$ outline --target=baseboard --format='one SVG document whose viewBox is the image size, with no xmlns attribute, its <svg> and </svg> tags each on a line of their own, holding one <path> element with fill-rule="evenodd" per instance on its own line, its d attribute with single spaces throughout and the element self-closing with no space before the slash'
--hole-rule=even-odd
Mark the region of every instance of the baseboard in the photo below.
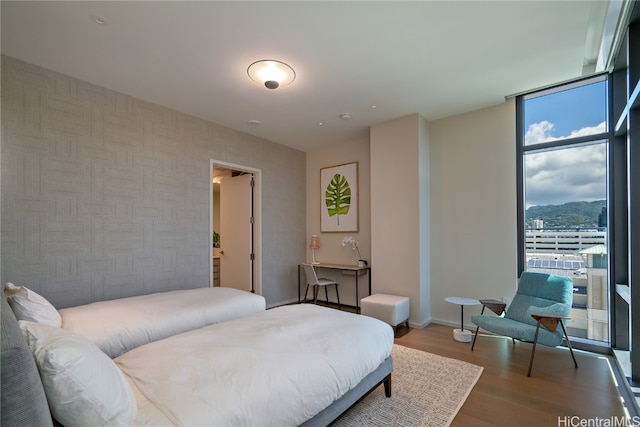
<svg viewBox="0 0 640 427">
<path fill-rule="evenodd" d="M 459 329 L 460 327 L 460 322 L 453 322 L 444 320 L 436 319 L 432 319 L 431 321 L 432 323 L 447 326 L 454 327 L 452 328 Z M 474 333 L 477 327 L 475 324 L 464 324 L 464 329 L 470 330 Z"/>
<path fill-rule="evenodd" d="M 429 324 L 433 323 L 431 319 L 429 319 L 421 323 L 411 322 L 413 321 L 409 320 L 409 326 L 412 328 L 418 329 L 422 329 L 429 325 Z"/>
</svg>

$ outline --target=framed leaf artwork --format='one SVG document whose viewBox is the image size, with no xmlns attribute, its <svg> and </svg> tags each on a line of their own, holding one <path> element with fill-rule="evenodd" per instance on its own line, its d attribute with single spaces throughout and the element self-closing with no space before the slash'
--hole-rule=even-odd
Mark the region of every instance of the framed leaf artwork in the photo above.
<svg viewBox="0 0 640 427">
<path fill-rule="evenodd" d="M 321 219 L 321 232 L 359 232 L 358 191 L 358 162 L 344 164 L 320 169 Z"/>
</svg>

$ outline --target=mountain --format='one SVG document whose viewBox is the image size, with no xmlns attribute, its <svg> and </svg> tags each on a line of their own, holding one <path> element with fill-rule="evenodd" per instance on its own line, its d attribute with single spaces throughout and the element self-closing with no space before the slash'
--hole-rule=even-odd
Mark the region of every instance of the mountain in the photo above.
<svg viewBox="0 0 640 427">
<path fill-rule="evenodd" d="M 606 200 L 597 200 L 599 201 L 587 202 L 583 201 L 579 202 L 571 202 L 560 205 L 546 205 L 532 206 L 526 210 L 525 216 L 526 228 L 536 228 L 533 221 L 539 219 L 544 221 L 543 225 L 545 229 L 560 228 L 597 228 L 599 225 L 599 217 L 603 211 L 603 207 L 606 207 Z"/>
</svg>

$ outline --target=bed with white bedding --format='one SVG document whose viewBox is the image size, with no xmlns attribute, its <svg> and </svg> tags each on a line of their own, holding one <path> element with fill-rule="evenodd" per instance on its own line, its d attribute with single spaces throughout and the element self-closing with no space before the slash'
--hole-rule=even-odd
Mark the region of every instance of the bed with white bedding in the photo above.
<svg viewBox="0 0 640 427">
<path fill-rule="evenodd" d="M 341 412 L 385 378 L 385 387 L 390 386 L 391 356 L 394 332 L 390 326 L 376 319 L 313 305 L 303 304 L 280 307 L 184 333 L 138 347 L 114 359 L 130 384 L 137 401 L 137 414 L 131 424 L 143 426 L 161 425 L 204 426 L 295 426 L 318 419 L 320 425 L 334 418 L 337 414 L 326 415 L 332 404 L 354 395 Z M 364 390 L 357 389 L 368 381 L 375 381 Z"/>
<path fill-rule="evenodd" d="M 117 312 L 120 305 L 129 306 L 129 302 L 118 300 L 94 310 L 83 311 L 86 321 L 94 326 L 92 340 L 62 326 L 61 316 L 49 302 L 28 288 L 5 286 L 6 298 L 2 298 L 0 332 L 2 357 L 2 417 L 17 420 L 6 425 L 51 425 L 51 418 L 68 427 L 102 425 L 124 426 L 221 425 L 326 426 L 377 386 L 384 383 L 386 396 L 390 396 L 391 386 L 393 332 L 390 326 L 376 319 L 313 305 L 299 305 L 279 307 L 180 334 L 153 314 L 168 316 L 194 328 L 201 316 L 190 317 L 185 311 L 198 311 L 199 304 L 189 305 L 190 296 L 176 295 L 169 300 L 151 295 L 143 297 L 123 312 Z M 124 345 L 141 345 L 112 360 L 95 342 L 102 321 L 107 335 L 117 335 Z M 177 334 L 163 339 L 157 338 L 168 330 Z M 24 422 L 24 417 L 33 415 L 40 421 Z M 6 396 L 18 396 L 10 401 Z"/>
<path fill-rule="evenodd" d="M 58 310 L 62 320 L 62 327 L 86 338 L 93 342 L 110 357 L 114 358 L 136 347 L 174 335 L 266 310 L 265 298 L 259 295 L 230 288 L 220 287 L 208 287 L 188 290 L 179 290 L 99 302 Z"/>
</svg>

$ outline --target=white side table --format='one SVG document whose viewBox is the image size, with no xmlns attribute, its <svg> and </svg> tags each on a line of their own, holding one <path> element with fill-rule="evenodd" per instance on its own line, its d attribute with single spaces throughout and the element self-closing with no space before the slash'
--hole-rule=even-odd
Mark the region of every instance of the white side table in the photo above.
<svg viewBox="0 0 640 427">
<path fill-rule="evenodd" d="M 470 342 L 472 338 L 472 334 L 470 330 L 465 330 L 463 325 L 464 315 L 463 311 L 465 305 L 471 306 L 476 305 L 480 305 L 480 301 L 475 299 L 470 298 L 458 297 L 447 297 L 444 301 L 454 304 L 460 305 L 461 309 L 461 329 L 453 329 L 453 336 L 456 341 L 463 342 Z"/>
</svg>

